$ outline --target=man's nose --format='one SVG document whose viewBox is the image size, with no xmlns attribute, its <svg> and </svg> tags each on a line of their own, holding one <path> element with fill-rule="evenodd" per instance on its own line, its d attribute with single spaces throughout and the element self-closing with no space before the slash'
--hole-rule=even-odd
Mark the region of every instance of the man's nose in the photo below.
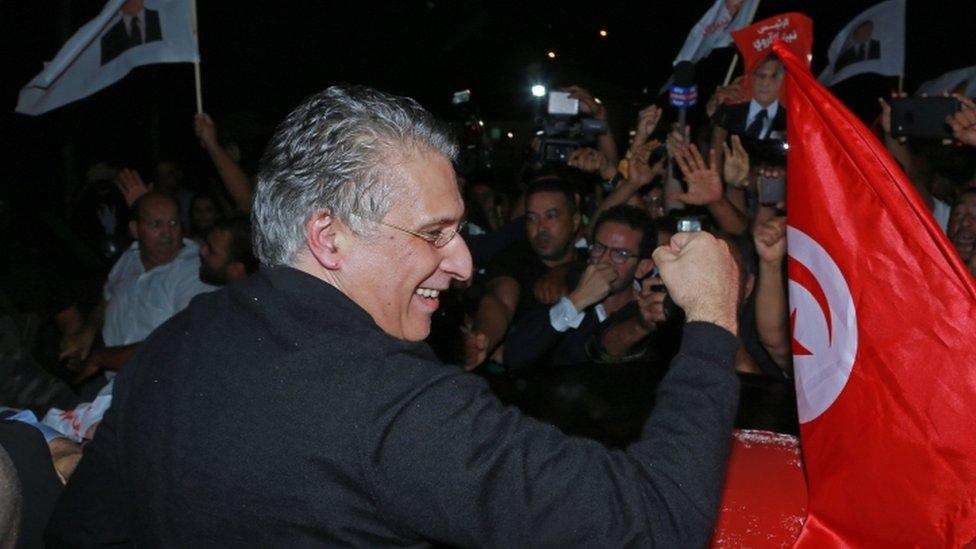
<svg viewBox="0 0 976 549">
<path fill-rule="evenodd" d="M 473 261 L 468 247 L 462 235 L 458 235 L 440 250 L 443 255 L 440 268 L 454 278 L 460 280 L 466 280 L 472 277 L 473 271 Z"/>
</svg>

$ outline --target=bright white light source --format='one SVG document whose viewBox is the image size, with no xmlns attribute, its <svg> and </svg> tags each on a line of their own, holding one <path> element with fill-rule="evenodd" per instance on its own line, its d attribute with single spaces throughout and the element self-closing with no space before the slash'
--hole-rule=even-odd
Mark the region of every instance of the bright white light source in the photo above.
<svg viewBox="0 0 976 549">
<path fill-rule="evenodd" d="M 599 32 L 599 36 L 602 37 L 607 37 L 608 33 L 605 29 L 600 29 Z"/>
<path fill-rule="evenodd" d="M 546 94 L 546 87 L 540 84 L 532 85 L 531 92 L 534 97 L 544 97 Z"/>
<path fill-rule="evenodd" d="M 509 139 L 513 139 L 514 137 L 514 133 L 510 131 L 506 134 Z"/>
<path fill-rule="evenodd" d="M 550 51 L 547 53 L 547 57 L 550 59 L 554 59 L 556 58 L 556 54 L 554 51 Z"/>
</svg>

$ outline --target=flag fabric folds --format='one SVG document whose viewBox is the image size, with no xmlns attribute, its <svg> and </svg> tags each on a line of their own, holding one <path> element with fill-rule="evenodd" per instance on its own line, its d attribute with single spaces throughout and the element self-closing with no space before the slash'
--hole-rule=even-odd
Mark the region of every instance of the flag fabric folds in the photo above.
<svg viewBox="0 0 976 549">
<path fill-rule="evenodd" d="M 827 86 L 831 86 L 857 74 L 868 73 L 875 73 L 887 76 L 904 75 L 905 42 L 905 20 L 906 0 L 886 0 L 864 11 L 847 24 L 833 40 L 828 50 L 828 65 L 819 77 L 820 82 Z"/>
<path fill-rule="evenodd" d="M 676 64 L 682 61 L 688 61 L 695 63 L 709 55 L 713 49 L 730 46 L 732 42 L 730 32 L 746 26 L 759 0 L 716 0 L 712 6 L 696 24 L 691 30 L 673 63 Z"/>
<path fill-rule="evenodd" d="M 973 279 L 913 187 L 876 137 L 811 75 L 804 62 L 780 42 L 773 47 L 786 66 L 785 89 L 790 150 L 788 160 L 789 290 L 801 439 L 809 492 L 808 515 L 798 542 L 799 547 L 850 546 L 959 546 L 976 539 L 976 441 L 972 426 L 976 408 L 976 289 Z"/>
<path fill-rule="evenodd" d="M 16 111 L 24 114 L 38 115 L 90 95 L 120 80 L 135 67 L 153 63 L 194 62 L 199 60 L 196 38 L 192 28 L 191 0 L 109 0 L 99 15 L 84 25 L 69 39 L 51 62 L 20 91 Z"/>
<path fill-rule="evenodd" d="M 946 73 L 932 80 L 923 83 L 916 91 L 917 94 L 937 95 L 941 95 L 945 93 L 957 93 L 969 98 L 976 98 L 976 66 L 971 66 Z"/>
</svg>

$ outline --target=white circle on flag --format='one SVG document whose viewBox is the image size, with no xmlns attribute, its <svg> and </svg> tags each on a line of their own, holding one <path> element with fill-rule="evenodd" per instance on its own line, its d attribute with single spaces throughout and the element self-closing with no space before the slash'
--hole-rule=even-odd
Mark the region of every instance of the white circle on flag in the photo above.
<svg viewBox="0 0 976 549">
<path fill-rule="evenodd" d="M 789 283 L 790 315 L 793 332 L 793 349 L 799 422 L 805 423 L 817 418 L 833 404 L 847 383 L 856 357 L 858 338 L 856 312 L 850 291 L 842 272 L 824 248 L 808 235 L 793 227 L 787 227 L 789 256 L 803 268 L 791 272 Z"/>
</svg>

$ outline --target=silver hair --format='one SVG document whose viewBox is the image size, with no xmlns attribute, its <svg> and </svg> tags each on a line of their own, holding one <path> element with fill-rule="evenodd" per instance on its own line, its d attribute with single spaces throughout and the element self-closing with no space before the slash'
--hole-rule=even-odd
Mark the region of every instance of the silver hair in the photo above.
<svg viewBox="0 0 976 549">
<path fill-rule="evenodd" d="M 396 164 L 406 156 L 424 152 L 433 152 L 454 160 L 457 154 L 457 144 L 443 126 L 413 99 L 395 96 L 362 86 L 333 86 L 311 97 L 290 113 L 277 129 L 263 156 L 253 201 L 252 223 L 255 254 L 264 265 L 292 265 L 305 245 L 304 224 L 314 211 L 328 210 L 358 236 L 369 236 L 391 207 L 395 199 Z"/>
</svg>

